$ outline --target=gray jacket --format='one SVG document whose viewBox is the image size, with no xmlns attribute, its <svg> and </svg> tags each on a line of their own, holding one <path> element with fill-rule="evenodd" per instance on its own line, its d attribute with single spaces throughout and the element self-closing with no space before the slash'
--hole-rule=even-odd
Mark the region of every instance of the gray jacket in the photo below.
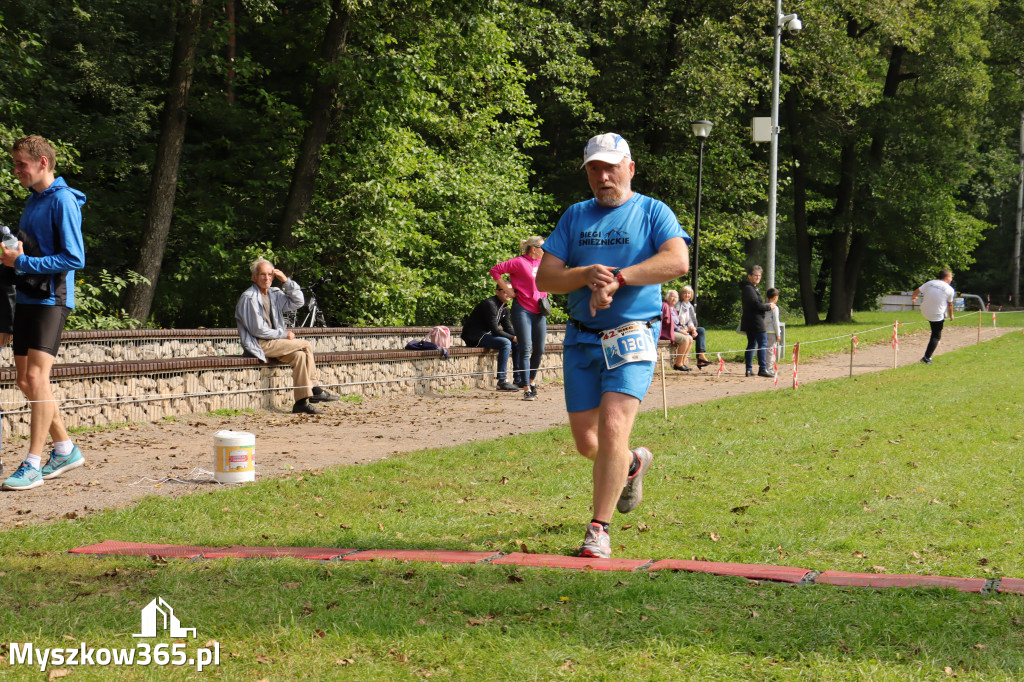
<svg viewBox="0 0 1024 682">
<path fill-rule="evenodd" d="M 695 308 L 691 301 L 681 301 L 676 305 L 676 309 L 679 314 L 680 322 L 680 326 L 684 332 L 691 326 L 695 328 L 698 326 Z"/>
<path fill-rule="evenodd" d="M 294 280 L 290 279 L 282 284 L 282 288 L 272 287 L 268 289 L 273 327 L 268 327 L 263 316 L 261 295 L 258 287 L 254 284 L 242 294 L 236 306 L 235 315 L 242 346 L 245 354 L 258 358 L 262 362 L 268 362 L 265 354 L 259 344 L 257 339 L 287 339 L 287 331 L 283 316 L 284 312 L 296 310 L 304 304 L 304 297 L 298 284 Z"/>
</svg>

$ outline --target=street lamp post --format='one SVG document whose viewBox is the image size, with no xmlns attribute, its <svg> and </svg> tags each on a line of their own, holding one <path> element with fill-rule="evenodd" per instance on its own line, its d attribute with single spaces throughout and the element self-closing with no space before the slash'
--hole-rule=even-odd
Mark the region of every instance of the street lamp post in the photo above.
<svg viewBox="0 0 1024 682">
<path fill-rule="evenodd" d="M 705 119 L 691 123 L 692 131 L 699 141 L 699 158 L 695 215 L 691 260 L 691 287 L 693 291 L 693 303 L 696 308 L 698 292 L 699 240 L 702 192 L 702 174 L 704 145 L 713 127 L 713 123 Z"/>
<path fill-rule="evenodd" d="M 784 26 L 792 35 L 798 33 L 802 28 L 802 23 L 796 14 L 782 15 L 782 0 L 776 0 L 776 4 L 773 67 L 772 108 L 771 115 L 770 176 L 768 219 L 768 247 L 766 267 L 766 285 L 769 289 L 775 286 L 776 207 L 777 195 L 778 137 L 779 131 L 779 92 L 780 70 L 781 35 Z"/>
</svg>

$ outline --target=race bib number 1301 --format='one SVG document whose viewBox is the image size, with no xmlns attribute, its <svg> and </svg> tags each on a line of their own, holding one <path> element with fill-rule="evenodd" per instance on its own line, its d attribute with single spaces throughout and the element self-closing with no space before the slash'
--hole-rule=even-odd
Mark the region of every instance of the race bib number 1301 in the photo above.
<svg viewBox="0 0 1024 682">
<path fill-rule="evenodd" d="M 643 361 L 655 361 L 657 357 L 657 347 L 653 332 L 646 322 L 637 321 L 627 323 L 615 329 L 604 331 L 601 336 L 602 345 L 607 368 L 612 369 L 627 363 Z"/>
</svg>

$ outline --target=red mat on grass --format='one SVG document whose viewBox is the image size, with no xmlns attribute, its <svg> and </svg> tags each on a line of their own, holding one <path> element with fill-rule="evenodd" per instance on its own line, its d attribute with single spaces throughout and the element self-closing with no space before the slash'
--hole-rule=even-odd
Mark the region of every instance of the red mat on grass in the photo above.
<svg viewBox="0 0 1024 682">
<path fill-rule="evenodd" d="M 292 557 L 314 560 L 329 560 L 359 551 L 353 548 L 321 548 L 299 547 L 232 546 L 228 548 L 205 553 L 204 557 L 209 559 L 218 558 L 269 558 Z"/>
<path fill-rule="evenodd" d="M 1003 593 L 1024 595 L 1024 580 L 1015 578 L 1002 578 L 996 591 L 998 593 Z"/>
<path fill-rule="evenodd" d="M 379 549 L 362 551 L 352 548 L 271 547 L 243 546 L 219 547 L 126 542 L 106 540 L 99 543 L 69 550 L 76 554 L 134 556 L 155 556 L 163 558 L 272 558 L 288 556 L 316 560 L 370 561 L 376 559 L 448 563 L 477 563 L 490 559 L 492 564 L 572 569 L 631 571 L 652 563 L 650 559 L 596 559 L 571 556 L 513 553 L 503 556 L 496 552 L 481 552 L 450 550 Z M 983 579 L 937 576 L 872 574 L 837 571 L 825 571 L 815 579 L 814 583 L 842 586 L 884 588 L 889 587 L 943 587 L 969 593 L 981 593 L 987 581 Z M 798 567 L 678 560 L 667 559 L 653 563 L 648 570 L 680 570 L 793 583 L 799 582 L 811 571 Z M 1024 579 L 1002 578 L 996 592 L 1024 595 Z"/>
<path fill-rule="evenodd" d="M 660 560 L 649 568 L 650 571 L 667 570 L 677 570 L 743 577 L 754 580 L 768 580 L 792 583 L 799 583 L 811 570 L 798 567 L 717 562 L 689 560 L 670 560 Z"/>
<path fill-rule="evenodd" d="M 497 555 L 497 552 L 483 552 L 448 550 L 397 550 L 377 549 L 361 551 L 341 558 L 345 561 L 368 561 L 376 559 L 390 559 L 404 561 L 432 562 L 447 563 L 476 563 Z"/>
<path fill-rule="evenodd" d="M 130 556 L 157 556 L 165 558 L 194 558 L 205 555 L 210 552 L 227 549 L 223 546 L 215 547 L 177 545 L 146 543 L 137 543 L 106 540 L 100 543 L 70 550 L 71 553 Z"/>
<path fill-rule="evenodd" d="M 491 565 L 509 565 L 577 569 L 632 571 L 650 562 L 650 559 L 599 559 L 584 557 L 520 553 L 516 552 L 491 561 Z"/>
<path fill-rule="evenodd" d="M 977 578 L 966 578 L 935 576 L 909 575 L 896 575 L 851 573 L 840 571 L 825 571 L 815 580 L 815 584 L 827 584 L 841 586 L 870 587 L 934 587 L 953 588 L 962 592 L 981 593 L 987 580 Z"/>
</svg>

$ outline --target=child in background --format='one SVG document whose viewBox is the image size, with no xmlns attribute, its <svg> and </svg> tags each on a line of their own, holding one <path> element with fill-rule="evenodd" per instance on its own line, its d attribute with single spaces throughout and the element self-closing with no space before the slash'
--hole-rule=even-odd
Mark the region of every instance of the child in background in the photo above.
<svg viewBox="0 0 1024 682">
<path fill-rule="evenodd" d="M 778 302 L 780 291 L 776 288 L 769 288 L 766 293 L 766 302 L 775 304 L 772 310 L 765 313 L 765 327 L 768 334 L 774 334 L 774 340 L 770 347 L 772 353 L 776 360 L 778 359 L 778 347 L 782 342 L 781 330 L 779 316 L 780 312 Z"/>
</svg>

